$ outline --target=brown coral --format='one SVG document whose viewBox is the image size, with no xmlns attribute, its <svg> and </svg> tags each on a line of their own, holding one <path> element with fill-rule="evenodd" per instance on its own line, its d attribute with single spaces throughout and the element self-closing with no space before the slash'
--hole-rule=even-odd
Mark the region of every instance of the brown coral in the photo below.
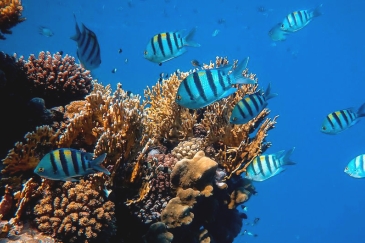
<svg viewBox="0 0 365 243">
<path fill-rule="evenodd" d="M 115 226 L 114 203 L 110 201 L 105 201 L 100 193 L 96 190 L 92 189 L 92 185 L 89 181 L 83 180 L 78 184 L 69 182 L 63 183 L 54 183 L 50 184 L 45 188 L 43 197 L 34 208 L 34 213 L 36 217 L 35 221 L 40 231 L 50 234 L 64 242 L 99 242 L 102 240 L 107 243 L 110 237 L 115 234 Z"/>
<path fill-rule="evenodd" d="M 22 55 L 18 60 L 18 65 L 23 67 L 26 73 L 30 88 L 29 92 L 33 94 L 34 97 L 39 97 L 44 99 L 47 106 L 51 107 L 65 105 L 72 101 L 82 99 L 93 89 L 93 82 L 89 70 L 83 69 L 80 65 L 75 62 L 75 58 L 67 55 L 63 57 L 58 53 L 51 55 L 51 53 L 42 51 L 39 54 L 37 59 L 34 55 L 30 55 L 27 62 Z"/>
<path fill-rule="evenodd" d="M 10 28 L 11 28 L 18 24 L 19 23 L 24 21 L 26 19 L 21 17 L 23 9 L 23 7 L 20 0 L 3 0 L 1 1 L 0 2 L 0 39 L 5 39 L 5 36 L 1 34 L 1 32 L 4 34 L 11 34 Z"/>
</svg>

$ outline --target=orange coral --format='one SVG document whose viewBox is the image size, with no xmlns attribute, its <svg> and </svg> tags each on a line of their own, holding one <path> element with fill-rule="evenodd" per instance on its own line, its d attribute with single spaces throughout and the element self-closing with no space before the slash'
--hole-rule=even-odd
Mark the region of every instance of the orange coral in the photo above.
<svg viewBox="0 0 365 243">
<path fill-rule="evenodd" d="M 18 24 L 19 23 L 24 21 L 26 19 L 21 17 L 23 9 L 23 7 L 20 0 L 3 0 L 1 1 L 0 2 L 0 31 L 4 34 L 11 34 L 10 28 L 11 28 Z M 5 35 L 4 37 L 0 32 L 0 39 L 5 39 Z"/>
<path fill-rule="evenodd" d="M 36 167 L 41 158 L 54 147 L 55 147 L 58 139 L 59 132 L 55 132 L 51 127 L 47 126 L 40 126 L 42 127 L 37 127 L 36 131 L 25 134 L 25 142 L 17 142 L 14 148 L 10 150 L 10 151 L 6 158 L 2 160 L 5 167 L 0 173 L 7 175 L 12 175 L 21 172 L 28 172 Z"/>
</svg>

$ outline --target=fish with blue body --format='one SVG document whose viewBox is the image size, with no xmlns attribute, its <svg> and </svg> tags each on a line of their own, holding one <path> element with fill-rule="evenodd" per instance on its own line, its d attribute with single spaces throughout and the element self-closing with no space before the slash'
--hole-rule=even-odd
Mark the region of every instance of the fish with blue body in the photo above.
<svg viewBox="0 0 365 243">
<path fill-rule="evenodd" d="M 365 178 L 365 154 L 361 154 L 363 155 L 360 155 L 351 160 L 345 168 L 344 172 L 348 174 L 350 176 L 356 178 Z"/>
<path fill-rule="evenodd" d="M 264 181 L 276 175 L 285 170 L 283 166 L 288 165 L 294 165 L 295 163 L 290 160 L 290 157 L 293 152 L 295 148 L 295 147 L 287 151 L 283 150 L 273 154 L 264 155 L 256 156 L 246 169 L 246 178 L 255 181 Z"/>
<path fill-rule="evenodd" d="M 255 84 L 255 80 L 243 77 L 242 72 L 246 69 L 249 58 L 247 57 L 231 72 L 232 67 L 230 66 L 215 69 L 211 69 L 196 71 L 187 76 L 180 84 L 175 99 L 178 104 L 186 108 L 193 109 L 197 109 L 202 108 L 234 93 L 238 89 L 232 86 L 235 84 Z"/>
<path fill-rule="evenodd" d="M 105 168 L 100 165 L 106 159 L 106 153 L 105 153 L 94 159 L 92 153 L 83 152 L 75 149 L 67 148 L 61 148 L 50 152 L 43 157 L 33 172 L 40 176 L 51 180 L 78 181 L 78 177 L 81 177 L 90 174 L 98 172 L 103 172 L 108 175 L 111 173 Z"/>
<path fill-rule="evenodd" d="M 52 37 L 54 34 L 52 30 L 48 28 L 43 26 L 39 26 L 39 34 L 40 34 L 47 37 Z"/>
<path fill-rule="evenodd" d="M 179 56 L 183 54 L 187 51 L 186 46 L 195 47 L 199 47 L 200 45 L 192 40 L 193 37 L 196 31 L 196 28 L 194 28 L 185 36 L 183 36 L 183 30 L 174 32 L 168 32 L 160 33 L 152 37 L 148 43 L 144 52 L 144 58 L 152 62 L 157 63 L 161 65 L 162 63 L 170 60 Z"/>
<path fill-rule="evenodd" d="M 82 31 L 80 31 L 80 29 L 76 21 L 76 33 L 75 35 L 71 37 L 71 39 L 77 42 L 77 56 L 82 66 L 86 69 L 91 70 L 95 69 L 99 67 L 101 63 L 101 57 L 100 48 L 97 37 L 94 32 L 89 29 L 83 24 L 82 25 Z M 76 20 L 76 16 L 74 16 L 75 18 L 75 22 Z"/>
<path fill-rule="evenodd" d="M 261 92 L 257 92 L 253 94 L 247 95 L 244 96 L 241 101 L 238 102 L 233 109 L 230 118 L 230 123 L 233 124 L 244 124 L 248 122 L 255 117 L 268 105 L 267 100 L 268 100 L 278 95 L 279 94 L 274 93 L 270 93 L 271 91 L 271 84 L 269 84 L 266 90 L 263 94 Z"/>
<path fill-rule="evenodd" d="M 275 25 L 269 32 L 269 35 L 273 41 L 281 41 L 285 40 L 288 34 L 295 32 L 302 29 L 303 28 L 309 24 L 314 18 L 322 15 L 321 9 L 322 5 L 322 4 L 317 7 L 313 9 L 295 11 L 289 14 L 285 17 L 283 21 Z"/>
<path fill-rule="evenodd" d="M 339 133 L 351 127 L 360 121 L 358 119 L 365 116 L 365 102 L 357 111 L 353 108 L 350 108 L 337 111 L 328 114 L 322 123 L 321 130 L 321 132 L 328 134 L 334 135 Z"/>
</svg>

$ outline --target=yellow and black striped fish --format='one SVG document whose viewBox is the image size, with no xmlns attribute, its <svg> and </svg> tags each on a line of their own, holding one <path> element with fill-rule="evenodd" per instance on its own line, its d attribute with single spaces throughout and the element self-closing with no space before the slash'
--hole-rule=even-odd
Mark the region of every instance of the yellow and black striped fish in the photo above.
<svg viewBox="0 0 365 243">
<path fill-rule="evenodd" d="M 287 151 L 283 150 L 273 154 L 263 155 L 258 156 L 254 158 L 254 159 L 249 165 L 246 170 L 246 178 L 255 181 L 263 181 L 268 179 L 276 175 L 285 170 L 283 166 L 288 165 L 294 165 L 295 163 L 290 160 L 290 157 L 293 152 L 295 148 L 295 147 Z"/>
<path fill-rule="evenodd" d="M 77 42 L 77 56 L 82 66 L 86 69 L 91 70 L 96 68 L 100 66 L 101 62 L 101 60 L 100 47 L 96 36 L 94 32 L 89 29 L 83 24 L 82 23 L 83 31 L 81 32 L 77 23 L 77 21 L 76 23 L 76 33 L 75 35 L 71 37 L 71 39 Z M 76 18 L 74 14 L 75 20 L 76 21 Z"/>
<path fill-rule="evenodd" d="M 105 168 L 100 165 L 106 157 L 106 152 L 93 160 L 93 154 L 91 153 L 82 152 L 78 150 L 69 148 L 61 148 L 50 152 L 43 157 L 33 172 L 42 177 L 53 180 L 74 181 L 78 181 L 77 177 L 79 177 L 94 173 L 99 171 L 104 173 L 110 176 L 110 172 Z"/>
<path fill-rule="evenodd" d="M 322 132 L 328 134 L 333 134 L 331 135 L 337 134 L 350 127 L 354 125 L 358 122 L 360 117 L 364 117 L 365 115 L 365 102 L 356 112 L 354 108 L 350 108 L 337 111 L 331 113 L 327 115 L 322 124 L 321 131 Z"/>
<path fill-rule="evenodd" d="M 320 10 L 322 6 L 322 4 L 317 7 L 318 8 L 307 10 L 303 10 L 295 11 L 287 15 L 285 19 L 281 22 L 281 30 L 291 32 L 295 32 L 303 28 L 310 23 L 313 19 L 315 17 L 322 15 L 321 11 Z"/>
<path fill-rule="evenodd" d="M 148 60 L 152 62 L 157 63 L 161 65 L 162 63 L 184 54 L 187 51 L 185 47 L 188 46 L 194 47 L 198 47 L 201 45 L 194 42 L 192 39 L 196 31 L 196 28 L 193 28 L 184 38 L 182 35 L 183 31 L 172 32 L 168 32 L 160 33 L 152 37 L 148 43 L 146 48 L 144 52 L 144 57 Z"/>
<path fill-rule="evenodd" d="M 238 102 L 234 107 L 231 114 L 230 119 L 230 123 L 233 124 L 244 124 L 248 122 L 259 114 L 267 105 L 267 100 L 268 100 L 278 95 L 275 93 L 271 93 L 271 84 L 269 84 L 264 94 L 261 93 L 263 92 L 257 92 L 253 94 L 247 95 L 244 96 L 241 101 Z"/>
</svg>

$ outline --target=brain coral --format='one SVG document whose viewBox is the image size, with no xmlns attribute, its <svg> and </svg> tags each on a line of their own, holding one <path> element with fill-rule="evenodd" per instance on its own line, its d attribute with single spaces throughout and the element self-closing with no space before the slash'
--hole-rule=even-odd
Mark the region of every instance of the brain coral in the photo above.
<svg viewBox="0 0 365 243">
<path fill-rule="evenodd" d="M 70 182 L 60 183 L 57 182 L 49 184 L 48 188 L 45 188 L 43 197 L 34 208 L 34 213 L 36 217 L 35 221 L 39 230 L 52 235 L 63 242 L 83 242 L 87 243 L 94 242 L 107 242 L 110 237 L 115 234 L 114 202 L 108 201 L 105 202 L 102 195 L 98 191 L 93 189 L 90 181 L 82 180 L 78 184 Z"/>
</svg>

